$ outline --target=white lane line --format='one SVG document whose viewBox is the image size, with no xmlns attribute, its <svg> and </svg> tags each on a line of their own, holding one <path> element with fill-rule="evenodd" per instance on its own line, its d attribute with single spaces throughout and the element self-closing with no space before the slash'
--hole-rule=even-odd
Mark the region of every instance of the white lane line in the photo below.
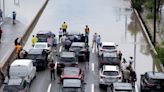
<svg viewBox="0 0 164 92">
<path fill-rule="evenodd" d="M 135 82 L 135 92 L 139 92 L 137 84 Z"/>
<path fill-rule="evenodd" d="M 59 51 L 60 53 L 62 50 L 62 46 L 60 46 Z"/>
<path fill-rule="evenodd" d="M 94 92 L 94 84 L 91 84 L 91 92 Z"/>
<path fill-rule="evenodd" d="M 95 50 L 95 49 L 93 46 L 92 51 L 93 54 Z"/>
<path fill-rule="evenodd" d="M 48 87 L 47 92 L 50 92 L 51 88 L 51 82 Z"/>
<path fill-rule="evenodd" d="M 92 71 L 94 71 L 94 63 L 92 63 Z"/>
</svg>

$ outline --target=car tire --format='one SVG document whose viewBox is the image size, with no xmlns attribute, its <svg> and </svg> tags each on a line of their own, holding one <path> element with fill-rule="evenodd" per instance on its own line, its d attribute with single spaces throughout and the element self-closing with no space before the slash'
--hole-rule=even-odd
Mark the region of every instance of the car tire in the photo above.
<svg viewBox="0 0 164 92">
<path fill-rule="evenodd" d="M 103 86 L 103 84 L 99 84 L 99 88 L 102 88 Z"/>
</svg>

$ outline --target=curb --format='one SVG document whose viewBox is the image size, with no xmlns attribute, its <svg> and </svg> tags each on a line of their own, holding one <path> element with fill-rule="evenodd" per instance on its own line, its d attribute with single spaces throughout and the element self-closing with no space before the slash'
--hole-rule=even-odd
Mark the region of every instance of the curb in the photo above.
<svg viewBox="0 0 164 92">
<path fill-rule="evenodd" d="M 146 37 L 147 40 L 150 46 L 151 51 L 152 51 L 155 56 L 158 56 L 158 54 L 156 50 L 155 49 L 154 45 L 153 45 L 147 32 L 145 26 L 142 21 L 140 16 L 139 15 L 139 14 L 136 9 L 133 9 L 136 16 L 139 21 L 140 24 L 143 32 Z M 163 72 L 164 70 L 164 68 L 160 62 L 158 62 L 160 66 L 160 68 Z"/>
<path fill-rule="evenodd" d="M 48 2 L 50 0 L 46 0 L 42 7 L 39 9 L 36 15 L 32 20 L 30 24 L 26 27 L 24 32 L 22 36 L 21 42 L 26 42 L 28 37 L 33 30 L 32 29 L 36 24 L 36 23 L 39 19 Z M 16 50 L 14 45 L 13 49 L 12 47 L 11 50 L 9 50 L 5 56 L 5 57 L 2 58 L 2 61 L 4 62 L 0 63 L 0 70 L 1 68 L 0 72 L 1 72 L 5 75 L 6 75 L 6 71 L 7 67 L 5 67 L 15 59 L 17 54 L 16 55 Z M 25 43 L 22 43 L 22 45 L 23 47 Z"/>
</svg>

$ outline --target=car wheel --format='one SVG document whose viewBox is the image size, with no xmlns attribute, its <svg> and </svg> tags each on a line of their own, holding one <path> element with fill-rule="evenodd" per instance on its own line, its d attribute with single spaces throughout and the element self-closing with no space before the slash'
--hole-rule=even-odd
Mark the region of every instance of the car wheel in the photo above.
<svg viewBox="0 0 164 92">
<path fill-rule="evenodd" d="M 102 88 L 104 86 L 101 84 L 99 84 L 99 88 Z"/>
</svg>

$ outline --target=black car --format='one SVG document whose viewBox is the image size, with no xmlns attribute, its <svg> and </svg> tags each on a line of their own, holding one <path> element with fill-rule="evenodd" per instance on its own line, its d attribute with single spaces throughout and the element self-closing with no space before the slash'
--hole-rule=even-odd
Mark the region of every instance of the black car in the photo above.
<svg viewBox="0 0 164 92">
<path fill-rule="evenodd" d="M 86 43 L 82 42 L 73 42 L 71 45 L 70 49 L 68 49 L 70 50 L 68 51 L 75 52 L 76 56 L 78 57 L 78 61 L 89 61 L 89 55 L 90 53 L 88 44 L 87 46 Z"/>
<path fill-rule="evenodd" d="M 24 79 L 18 78 L 14 78 L 16 79 L 8 79 L 10 80 L 6 83 L 5 84 L 4 89 L 3 87 L 3 92 L 29 92 L 29 85 Z"/>
<path fill-rule="evenodd" d="M 113 83 L 107 88 L 107 92 L 133 92 L 133 89 L 131 84 L 129 83 L 123 83 L 119 82 L 121 83 L 115 82 L 117 83 Z"/>
<path fill-rule="evenodd" d="M 102 67 L 104 65 L 116 65 L 120 66 L 121 61 L 120 60 L 117 54 L 117 52 L 104 52 L 99 58 L 99 67 Z"/>
<path fill-rule="evenodd" d="M 164 72 L 156 72 L 150 71 L 152 72 L 146 72 L 145 74 L 141 75 L 140 86 L 140 88 L 141 92 L 149 91 L 154 90 L 159 90 L 160 92 L 164 92 Z"/>
<path fill-rule="evenodd" d="M 67 33 L 67 35 L 66 35 L 68 39 L 70 39 L 71 42 L 74 42 L 75 35 L 77 38 L 77 42 L 80 42 L 81 40 L 81 35 L 83 34 L 73 32 L 71 33 Z"/>
<path fill-rule="evenodd" d="M 57 65 L 57 74 L 59 74 L 60 75 L 62 71 L 62 69 L 66 66 L 71 66 L 75 67 L 78 66 L 78 62 L 74 52 L 61 52 L 58 58 Z"/>
<path fill-rule="evenodd" d="M 37 70 L 41 70 L 46 69 L 48 62 L 47 57 L 48 59 L 48 54 L 45 50 L 41 49 L 30 49 L 28 53 L 26 58 L 29 59 L 30 59 L 34 60 L 33 64 L 35 64 L 33 65 L 37 67 L 36 68 Z"/>
<path fill-rule="evenodd" d="M 58 92 L 86 92 L 84 90 L 84 86 L 80 79 L 64 79 L 62 84 L 61 85 L 60 91 Z"/>
<path fill-rule="evenodd" d="M 36 36 L 38 38 L 38 42 L 47 42 L 47 38 L 50 36 L 51 37 L 55 36 L 54 35 L 51 31 L 39 31 Z"/>
</svg>

